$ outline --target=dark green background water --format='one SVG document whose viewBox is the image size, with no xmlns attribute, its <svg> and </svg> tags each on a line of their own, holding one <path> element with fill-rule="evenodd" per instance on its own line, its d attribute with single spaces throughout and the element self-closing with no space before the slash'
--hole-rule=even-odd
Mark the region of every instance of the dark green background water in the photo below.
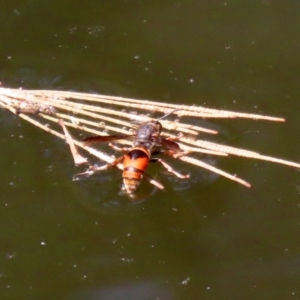
<svg viewBox="0 0 300 300">
<path fill-rule="evenodd" d="M 176 190 L 177 182 L 167 183 L 165 192 L 156 192 L 144 201 L 134 205 L 118 195 L 121 173 L 117 170 L 110 170 L 93 179 L 72 183 L 72 175 L 77 173 L 65 144 L 4 111 L 0 111 L 0 168 L 0 299 L 99 299 L 103 300 L 164 299 L 300 299 L 300 190 L 299 171 L 287 167 L 233 157 L 219 160 L 220 166 L 250 181 L 254 188 L 248 189 L 222 178 L 201 180 L 201 170 L 192 170 L 197 183 L 185 190 Z M 293 160 L 299 161 L 300 34 L 300 2 L 295 0 L 225 1 L 192 0 L 129 1 L 5 0 L 0 3 L 0 76 L 4 87 L 14 87 L 77 90 L 161 100 L 167 102 L 206 105 L 215 108 L 246 111 L 287 117 L 287 123 L 281 124 L 242 120 L 214 121 L 224 135 L 227 143 Z M 189 171 L 189 166 L 179 165 Z"/>
</svg>

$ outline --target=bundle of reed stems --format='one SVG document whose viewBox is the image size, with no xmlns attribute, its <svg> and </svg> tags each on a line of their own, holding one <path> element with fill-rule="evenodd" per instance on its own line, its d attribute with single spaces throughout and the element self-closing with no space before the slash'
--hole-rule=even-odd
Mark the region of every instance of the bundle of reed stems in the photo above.
<svg viewBox="0 0 300 300">
<path fill-rule="evenodd" d="M 191 153 L 200 153 L 225 156 L 232 155 L 277 163 L 293 167 L 300 168 L 300 164 L 286 160 L 261 154 L 253 151 L 232 147 L 198 138 L 199 133 L 215 134 L 219 133 L 214 130 L 195 125 L 195 118 L 227 118 L 231 119 L 242 118 L 280 122 L 284 122 L 284 119 L 270 116 L 214 109 L 192 105 L 184 105 L 128 98 L 87 93 L 81 93 L 69 91 L 41 90 L 31 90 L 0 88 L 0 106 L 36 126 L 68 142 L 76 164 L 87 163 L 86 159 L 79 154 L 76 147 L 83 149 L 92 155 L 107 163 L 111 163 L 114 159 L 112 156 L 84 144 L 79 140 L 72 138 L 67 128 L 94 135 L 108 135 L 108 133 L 133 134 L 132 122 L 146 122 L 150 120 L 155 120 L 154 116 L 165 114 L 172 111 L 179 118 L 174 121 L 159 120 L 163 127 L 162 134 L 171 138 L 176 138 L 181 149 Z M 247 187 L 252 186 L 248 182 L 189 155 L 177 158 L 187 163 L 203 168 L 237 182 Z M 183 116 L 187 116 L 193 123 L 179 120 Z"/>
</svg>

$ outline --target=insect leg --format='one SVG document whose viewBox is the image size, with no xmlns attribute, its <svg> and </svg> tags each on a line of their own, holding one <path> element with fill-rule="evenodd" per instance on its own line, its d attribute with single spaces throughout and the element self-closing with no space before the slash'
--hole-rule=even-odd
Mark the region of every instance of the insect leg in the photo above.
<svg viewBox="0 0 300 300">
<path fill-rule="evenodd" d="M 99 167 L 97 166 L 89 166 L 89 168 L 84 172 L 76 174 L 73 176 L 73 180 L 77 180 L 82 176 L 87 176 L 87 177 L 92 175 L 96 172 L 105 170 L 111 167 L 115 166 L 120 163 L 123 159 L 124 157 L 122 156 L 116 159 L 112 162 Z"/>
<path fill-rule="evenodd" d="M 162 190 L 164 189 L 164 186 L 154 179 L 149 175 L 148 174 L 144 174 L 145 180 L 146 178 L 149 182 L 150 183 L 158 188 Z"/>
<path fill-rule="evenodd" d="M 166 154 L 176 159 L 182 156 L 184 156 L 190 153 L 192 151 L 176 151 L 170 150 L 166 150 L 165 149 L 164 154 Z"/>
<path fill-rule="evenodd" d="M 107 144 L 113 149 L 117 151 L 123 152 L 126 153 L 132 149 L 133 148 L 127 147 L 119 147 L 111 143 Z"/>
<path fill-rule="evenodd" d="M 162 165 L 168 172 L 173 174 L 174 175 L 179 178 L 183 178 L 184 179 L 189 178 L 189 175 L 188 174 L 184 175 L 175 171 L 171 166 L 162 160 L 158 158 L 153 158 L 152 157 L 151 162 L 158 162 L 162 164 Z"/>
</svg>

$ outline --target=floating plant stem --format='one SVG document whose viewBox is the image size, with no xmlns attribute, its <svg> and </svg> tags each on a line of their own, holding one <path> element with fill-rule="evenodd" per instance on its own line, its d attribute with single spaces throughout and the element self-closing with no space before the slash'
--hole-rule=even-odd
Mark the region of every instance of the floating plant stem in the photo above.
<svg viewBox="0 0 300 300">
<path fill-rule="evenodd" d="M 225 156 L 232 155 L 282 164 L 296 168 L 300 168 L 299 163 L 261 154 L 257 152 L 233 147 L 197 138 L 200 133 L 217 134 L 216 130 L 195 125 L 195 118 L 212 118 L 216 120 L 220 118 L 232 119 L 239 118 L 280 122 L 284 122 L 284 118 L 256 114 L 214 109 L 200 106 L 176 104 L 137 99 L 77 92 L 42 90 L 29 90 L 0 88 L 0 107 L 13 113 L 37 127 L 66 141 L 70 146 L 76 164 L 87 161 L 79 154 L 76 147 L 83 149 L 92 155 L 107 163 L 111 163 L 114 159 L 107 154 L 85 145 L 69 134 L 67 128 L 71 128 L 77 134 L 87 133 L 97 135 L 106 135 L 110 132 L 129 135 L 133 134 L 132 122 L 147 122 L 159 118 L 158 114 L 165 114 L 173 110 L 172 115 L 176 115 L 177 120 L 159 120 L 163 128 L 162 135 L 172 138 L 177 142 L 184 151 L 191 152 L 195 157 L 198 153 Z M 189 164 L 203 168 L 237 182 L 245 186 L 250 187 L 249 183 L 233 175 L 227 173 L 196 158 L 188 156 L 182 156 L 177 158 Z M 54 129 L 58 127 L 58 121 L 62 127 L 64 134 Z M 117 142 L 131 144 L 131 141 L 122 141 Z M 116 165 L 122 170 L 122 164 Z M 45 120 L 50 124 L 44 125 Z M 130 109 L 136 110 L 132 113 Z"/>
</svg>

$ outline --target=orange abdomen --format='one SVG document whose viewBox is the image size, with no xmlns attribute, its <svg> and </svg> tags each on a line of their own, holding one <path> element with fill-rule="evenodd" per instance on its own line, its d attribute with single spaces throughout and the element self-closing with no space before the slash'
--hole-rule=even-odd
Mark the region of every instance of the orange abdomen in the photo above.
<svg viewBox="0 0 300 300">
<path fill-rule="evenodd" d="M 149 163 L 149 153 L 146 149 L 142 148 L 134 148 L 125 155 L 123 161 L 123 173 L 122 177 L 124 178 L 131 179 L 140 180 Z"/>
<path fill-rule="evenodd" d="M 149 151 L 145 148 L 140 147 L 136 147 L 131 150 L 124 156 L 123 163 L 123 173 L 122 175 L 123 179 L 124 187 L 128 194 L 134 193 L 142 178 L 143 174 L 149 163 L 150 157 Z"/>
</svg>

